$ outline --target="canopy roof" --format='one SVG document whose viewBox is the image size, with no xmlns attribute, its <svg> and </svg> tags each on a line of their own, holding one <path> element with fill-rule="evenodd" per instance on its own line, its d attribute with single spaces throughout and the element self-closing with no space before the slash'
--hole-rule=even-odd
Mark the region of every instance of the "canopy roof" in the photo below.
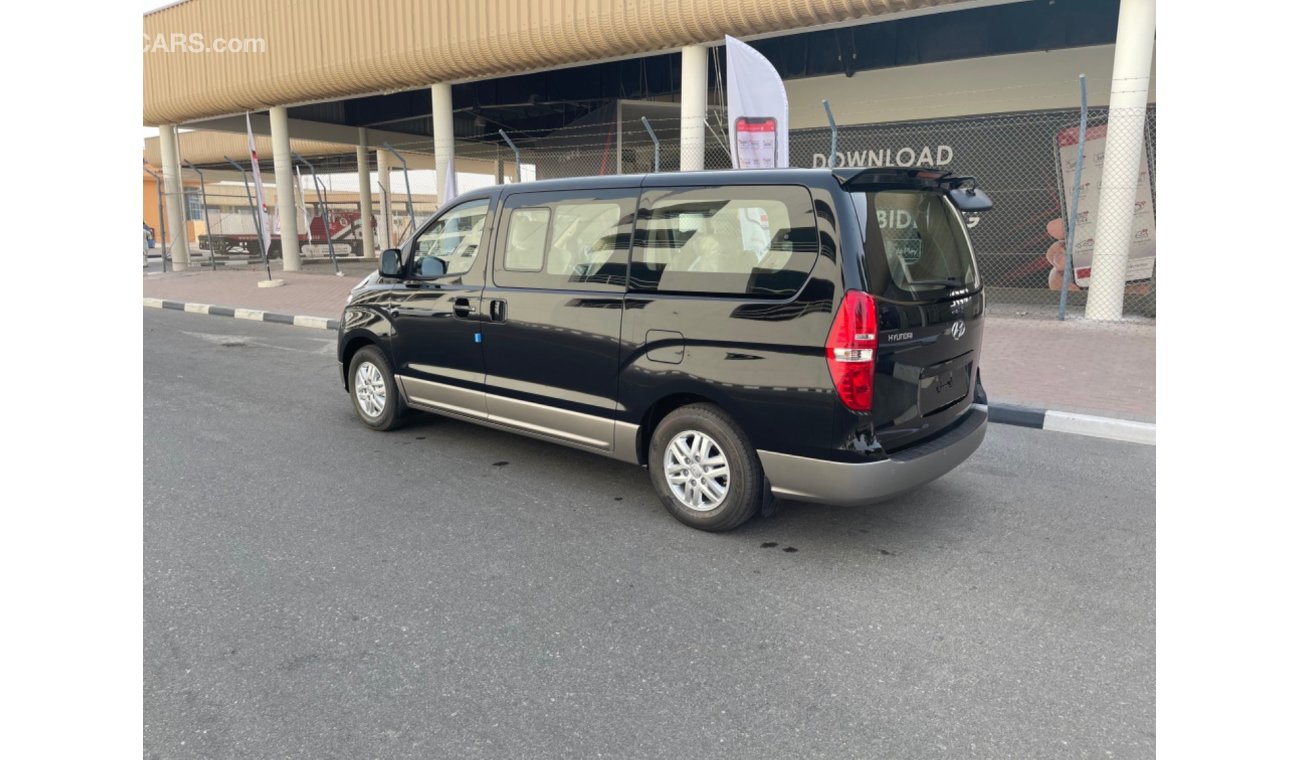
<svg viewBox="0 0 1300 760">
<path fill-rule="evenodd" d="M 434 82 L 461 82 L 670 50 L 689 44 L 720 41 L 724 35 L 750 37 L 864 20 L 881 15 L 938 10 L 957 3 L 994 4 L 1004 0 L 732 0 L 717 2 L 683 0 L 375 0 L 368 2 L 266 2 L 262 0 L 186 0 L 144 15 L 145 40 L 165 40 L 165 48 L 144 52 L 144 125 L 180 124 L 284 105 L 293 105 L 422 88 Z M 214 52 L 217 47 L 243 47 L 246 52 Z"/>
</svg>

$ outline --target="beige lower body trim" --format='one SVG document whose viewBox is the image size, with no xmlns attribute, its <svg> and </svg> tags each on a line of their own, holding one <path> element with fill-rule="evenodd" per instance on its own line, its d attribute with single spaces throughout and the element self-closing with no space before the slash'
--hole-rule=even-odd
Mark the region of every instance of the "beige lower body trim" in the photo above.
<svg viewBox="0 0 1300 760">
<path fill-rule="evenodd" d="M 615 458 L 631 464 L 639 464 L 638 451 L 638 440 L 641 426 L 632 423 L 617 421 L 614 425 L 614 446 L 611 455 Z"/>
<path fill-rule="evenodd" d="M 637 464 L 637 443 L 640 426 L 536 403 L 509 398 L 397 374 L 396 379 L 403 397 L 410 406 L 424 411 L 445 414 L 486 426 L 543 440 L 559 443 L 633 464 Z"/>
<path fill-rule="evenodd" d="M 413 406 L 436 412 L 445 412 L 472 419 L 486 419 L 487 415 L 485 398 L 482 392 L 396 374 L 396 379 L 401 390 L 408 403 Z"/>
<path fill-rule="evenodd" d="M 791 500 L 818 502 L 837 505 L 864 505 L 884 500 L 925 484 L 947 473 L 972 455 L 984 439 L 988 415 L 985 407 L 974 404 L 961 423 L 943 435 L 886 459 L 871 462 L 849 463 L 816 459 L 762 450 L 757 453 L 774 495 Z"/>
<path fill-rule="evenodd" d="M 588 448 L 613 449 L 613 420 L 557 408 L 552 406 L 487 394 L 488 419 L 499 424 L 509 425 L 556 438 Z"/>
</svg>

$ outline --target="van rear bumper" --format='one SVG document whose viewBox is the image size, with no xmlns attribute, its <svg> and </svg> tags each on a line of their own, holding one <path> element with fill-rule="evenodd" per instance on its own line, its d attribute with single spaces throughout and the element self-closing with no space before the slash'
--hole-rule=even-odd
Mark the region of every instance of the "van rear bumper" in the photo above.
<svg viewBox="0 0 1300 760">
<path fill-rule="evenodd" d="M 927 483 L 945 474 L 967 459 L 978 448 L 985 436 L 988 420 L 987 406 L 973 404 L 966 417 L 955 427 L 935 438 L 899 452 L 887 459 L 863 463 L 835 462 L 761 450 L 757 452 L 775 496 L 796 501 L 810 501 L 843 506 L 860 506 L 889 498 Z"/>
</svg>

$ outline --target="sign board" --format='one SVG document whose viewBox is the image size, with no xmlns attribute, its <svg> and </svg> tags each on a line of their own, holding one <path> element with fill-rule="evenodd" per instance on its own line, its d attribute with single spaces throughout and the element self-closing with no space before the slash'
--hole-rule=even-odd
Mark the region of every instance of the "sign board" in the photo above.
<svg viewBox="0 0 1300 760">
<path fill-rule="evenodd" d="M 1086 127 L 1073 253 L 1073 280 L 1082 288 L 1089 287 L 1100 197 L 1100 190 L 1108 124 L 1099 124 Z M 1140 169 L 1130 232 L 1130 245 L 1125 281 L 1148 280 L 1153 276 L 1156 251 L 1156 231 L 1147 153 L 1144 145 L 1141 150 Z M 1061 192 L 1067 221 L 1072 210 L 1073 184 L 1078 156 L 1078 126 L 1060 130 L 1057 138 L 1062 184 Z"/>
</svg>

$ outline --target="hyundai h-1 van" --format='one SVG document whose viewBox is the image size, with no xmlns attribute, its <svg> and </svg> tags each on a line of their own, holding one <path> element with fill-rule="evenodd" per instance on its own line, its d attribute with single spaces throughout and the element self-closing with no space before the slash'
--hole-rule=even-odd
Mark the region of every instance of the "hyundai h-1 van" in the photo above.
<svg viewBox="0 0 1300 760">
<path fill-rule="evenodd" d="M 337 335 L 341 375 L 361 422 L 376 430 L 393 430 L 412 411 L 437 413 L 642 465 L 669 513 L 689 527 L 717 531 L 735 528 L 777 498 L 857 506 L 898 495 L 941 476 L 971 456 L 984 438 L 988 414 L 979 375 L 985 297 L 963 214 L 992 207 L 971 178 L 917 168 L 836 168 L 667 173 L 562 179 L 490 187 L 456 197 L 400 248 L 382 252 L 379 269 L 352 291 Z"/>
</svg>

